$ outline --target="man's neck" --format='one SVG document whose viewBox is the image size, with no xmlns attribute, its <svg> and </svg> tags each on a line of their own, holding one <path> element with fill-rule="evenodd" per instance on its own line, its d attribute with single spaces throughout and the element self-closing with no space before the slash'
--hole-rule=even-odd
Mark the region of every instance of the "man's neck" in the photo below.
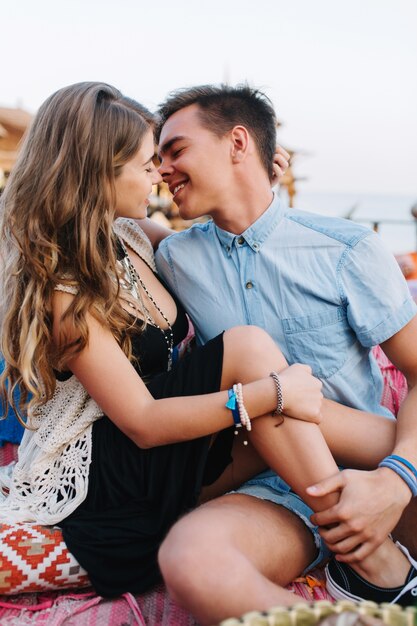
<svg viewBox="0 0 417 626">
<path fill-rule="evenodd" d="M 224 203 L 222 207 L 212 212 L 212 217 L 216 225 L 223 230 L 236 234 L 240 234 L 252 225 L 269 207 L 273 199 L 273 194 L 270 187 L 266 186 L 261 189 L 243 189 L 229 198 L 227 203 Z"/>
</svg>

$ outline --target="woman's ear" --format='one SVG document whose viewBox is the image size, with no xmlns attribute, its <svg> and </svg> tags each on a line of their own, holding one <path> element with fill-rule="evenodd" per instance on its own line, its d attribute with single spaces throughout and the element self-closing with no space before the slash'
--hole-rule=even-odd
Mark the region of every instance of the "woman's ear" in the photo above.
<svg viewBox="0 0 417 626">
<path fill-rule="evenodd" d="M 250 144 L 250 139 L 249 134 L 247 130 L 244 126 L 236 126 L 230 131 L 231 147 L 231 152 L 232 162 L 237 163 L 242 162 L 247 156 Z"/>
</svg>

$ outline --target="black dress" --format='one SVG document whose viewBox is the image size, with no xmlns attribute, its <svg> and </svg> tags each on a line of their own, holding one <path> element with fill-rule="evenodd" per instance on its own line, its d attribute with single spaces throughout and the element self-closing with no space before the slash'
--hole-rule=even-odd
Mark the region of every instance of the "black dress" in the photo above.
<svg viewBox="0 0 417 626">
<path fill-rule="evenodd" d="M 97 593 L 104 596 L 115 596 L 125 592 L 142 593 L 161 580 L 157 562 L 158 549 L 167 532 L 180 515 L 196 505 L 202 485 L 212 483 L 229 463 L 233 429 L 223 431 L 209 451 L 210 436 L 185 442 L 160 446 L 150 449 L 141 449 L 119 430 L 105 415 L 93 424 L 92 441 L 92 461 L 90 466 L 88 492 L 85 500 L 70 516 L 60 523 L 68 549 L 87 572 Z M 220 386 L 223 354 L 223 339 L 220 335 L 177 362 L 170 372 L 166 372 L 167 356 L 167 344 L 160 330 L 148 324 L 144 333 L 133 341 L 133 351 L 139 355 L 140 373 L 154 398 L 201 394 L 218 391 Z M 188 321 L 180 303 L 176 301 L 178 313 L 173 328 L 175 346 L 187 335 Z"/>
</svg>

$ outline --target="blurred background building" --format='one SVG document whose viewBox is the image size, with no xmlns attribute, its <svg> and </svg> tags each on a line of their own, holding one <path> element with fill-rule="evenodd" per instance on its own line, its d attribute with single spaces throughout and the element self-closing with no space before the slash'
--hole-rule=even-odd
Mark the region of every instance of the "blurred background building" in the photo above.
<svg viewBox="0 0 417 626">
<path fill-rule="evenodd" d="M 32 118 L 31 114 L 21 109 L 5 108 L 0 108 L 0 191 L 4 186 L 5 182 L 16 160 L 20 141 Z"/>
</svg>

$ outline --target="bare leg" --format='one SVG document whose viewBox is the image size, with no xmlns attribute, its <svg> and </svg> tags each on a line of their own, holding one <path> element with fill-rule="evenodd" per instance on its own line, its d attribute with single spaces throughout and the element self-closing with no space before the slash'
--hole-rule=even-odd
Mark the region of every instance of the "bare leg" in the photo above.
<svg viewBox="0 0 417 626">
<path fill-rule="evenodd" d="M 382 458 L 386 456 L 392 451 L 395 440 L 396 422 L 391 419 L 369 413 L 354 410 L 325 399 L 322 414 L 322 420 L 319 427 L 333 456 L 340 465 L 351 468 L 362 469 L 374 469 Z M 205 502 L 238 487 L 244 482 L 264 470 L 268 466 L 249 441 L 247 446 L 242 445 L 243 437 L 235 437 L 232 453 L 233 461 L 217 481 L 202 491 L 201 502 Z M 295 459 L 290 459 L 289 483 L 291 483 L 293 474 L 291 466 Z M 310 477 L 306 475 L 306 481 L 310 482 Z M 370 440 L 369 435 L 371 431 L 373 435 Z M 303 464 L 303 476 L 306 468 Z"/>
<path fill-rule="evenodd" d="M 251 441 L 256 450 L 269 466 L 279 473 L 310 506 L 314 504 L 316 510 L 327 508 L 339 500 L 337 494 L 332 494 L 321 499 L 311 498 L 305 492 L 306 487 L 337 472 L 338 468 L 318 426 L 314 424 L 294 419 L 287 419 L 277 428 L 277 421 L 270 416 L 254 419 Z M 224 359 L 221 385 L 224 390 L 236 382 L 246 383 L 261 377 L 267 376 L 273 370 L 279 371 L 288 366 L 285 359 L 273 340 L 263 331 L 255 327 L 246 327 L 243 332 L 244 338 L 242 343 L 242 327 L 226 331 L 224 338 Z M 242 432 L 239 437 L 243 438 Z"/>
<path fill-rule="evenodd" d="M 379 416 L 345 407 L 329 400 L 324 400 L 320 427 L 314 424 L 288 418 L 277 429 L 275 420 L 269 416 L 254 420 L 251 441 L 261 457 L 291 484 L 293 488 L 311 506 L 319 510 L 330 505 L 330 500 L 322 503 L 318 502 L 316 498 L 310 500 L 304 490 L 307 486 L 337 472 L 338 468 L 333 457 L 340 463 L 349 467 L 368 469 L 374 468 L 382 458 L 391 451 L 395 440 L 395 421 Z M 224 357 L 221 387 L 226 390 L 236 382 L 245 383 L 267 375 L 273 370 L 279 371 L 287 367 L 285 358 L 270 336 L 257 327 L 237 327 L 224 333 Z M 370 430 L 374 436 L 369 437 Z M 240 439 L 244 438 L 241 432 Z"/>
<path fill-rule="evenodd" d="M 316 550 L 310 532 L 299 518 L 282 507 L 248 496 L 235 494 L 224 496 L 201 506 L 178 522 L 170 532 L 161 549 L 159 557 L 161 570 L 170 593 L 178 603 L 187 607 L 201 624 L 214 624 L 228 617 L 240 615 L 249 610 L 265 610 L 276 604 L 289 606 L 302 599 L 284 589 L 315 557 Z"/>
<path fill-rule="evenodd" d="M 316 553 L 311 533 L 298 517 L 278 506 L 250 497 L 231 495 L 208 503 L 179 522 L 171 531 L 161 549 L 160 556 L 161 569 L 171 593 L 204 623 L 213 623 L 228 616 L 240 614 L 254 608 L 266 608 L 278 603 L 288 605 L 294 603 L 294 596 L 279 586 L 287 584 L 312 561 Z M 307 486 L 337 472 L 337 467 L 321 431 L 316 425 L 288 418 L 278 429 L 273 418 L 266 416 L 254 420 L 251 441 L 262 457 L 316 510 L 332 506 L 337 500 L 337 494 L 332 494 L 320 502 L 307 497 L 305 490 Z M 225 350 L 222 379 L 222 389 L 228 388 L 236 381 L 244 383 L 268 375 L 271 370 L 280 370 L 286 366 L 285 360 L 273 341 L 263 332 L 253 327 L 228 331 L 224 337 Z M 337 444 L 337 428 L 333 435 Z M 391 541 L 389 547 L 395 549 Z"/>
<path fill-rule="evenodd" d="M 237 615 L 251 609 L 268 608 L 275 604 L 293 605 L 295 596 L 283 588 L 312 562 L 317 553 L 312 534 L 297 516 L 281 507 L 249 496 L 229 495 L 204 505 L 178 522 L 170 532 L 160 550 L 160 566 L 170 593 L 196 616 L 200 622 L 210 624 L 232 615 Z M 238 381 L 244 383 L 268 375 L 271 370 L 279 370 L 286 366 L 283 356 L 274 343 L 265 333 L 254 327 L 228 331 L 224 337 L 225 352 L 222 376 L 222 388 L 228 388 Z M 275 441 L 281 428 L 275 428 L 276 421 L 270 416 L 253 421 L 264 423 L 260 430 L 272 432 Z M 263 467 L 252 449 L 250 471 L 257 471 Z M 317 426 L 314 430 L 334 468 L 334 463 Z M 245 458 L 242 433 L 236 445 L 239 451 L 236 460 Z M 236 479 L 232 472 L 224 484 Z M 318 480 L 328 474 L 314 474 Z M 284 449 L 282 441 L 287 438 L 284 431 L 280 446 Z"/>
<path fill-rule="evenodd" d="M 306 487 L 336 473 L 338 469 L 331 452 L 335 453 L 340 461 L 347 464 L 367 468 L 375 467 L 380 460 L 392 450 L 395 438 L 395 422 L 386 418 L 349 409 L 330 401 L 325 401 L 323 409 L 323 422 L 321 426 L 293 419 L 287 419 L 277 428 L 269 416 L 254 421 L 251 442 L 267 464 L 283 477 L 313 510 L 319 511 L 327 508 L 338 502 L 338 494 L 331 494 L 319 501 L 306 493 Z M 379 586 L 397 586 L 403 583 L 408 572 L 409 562 L 388 537 L 385 542 L 368 557 L 351 566 L 368 580 Z M 267 335 L 255 336 L 255 346 L 249 346 L 255 353 L 249 364 L 240 354 L 233 354 L 234 350 L 240 351 L 241 347 L 232 337 L 225 337 L 225 341 L 232 340 L 226 352 L 232 359 L 231 368 L 235 367 L 236 363 L 242 363 L 243 367 L 237 373 L 241 382 L 248 382 L 258 375 L 258 368 L 264 367 L 267 371 L 283 369 L 287 364 L 281 352 Z M 229 373 L 229 363 L 226 357 L 223 374 L 226 378 Z M 374 433 L 370 444 L 369 432 Z M 259 349 L 261 354 L 259 363 Z"/>
</svg>

